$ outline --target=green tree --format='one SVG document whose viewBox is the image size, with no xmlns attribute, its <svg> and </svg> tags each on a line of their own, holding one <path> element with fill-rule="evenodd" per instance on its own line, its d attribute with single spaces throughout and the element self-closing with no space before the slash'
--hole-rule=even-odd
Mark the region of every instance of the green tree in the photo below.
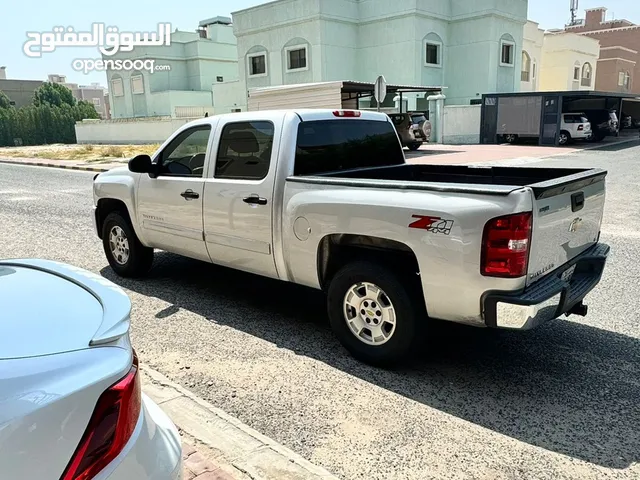
<svg viewBox="0 0 640 480">
<path fill-rule="evenodd" d="M 100 119 L 99 115 L 96 110 L 94 104 L 90 102 L 84 100 L 80 100 L 77 105 L 77 113 L 76 120 L 79 121 L 85 119 Z"/>
<path fill-rule="evenodd" d="M 60 107 L 63 105 L 75 106 L 77 102 L 73 95 L 71 90 L 65 86 L 60 84 L 47 82 L 37 89 L 34 93 L 33 103 L 35 106 L 46 105 Z"/>
<path fill-rule="evenodd" d="M 10 99 L 4 92 L 0 90 L 0 109 L 8 109 L 14 107 L 11 105 L 11 101 Z"/>
</svg>

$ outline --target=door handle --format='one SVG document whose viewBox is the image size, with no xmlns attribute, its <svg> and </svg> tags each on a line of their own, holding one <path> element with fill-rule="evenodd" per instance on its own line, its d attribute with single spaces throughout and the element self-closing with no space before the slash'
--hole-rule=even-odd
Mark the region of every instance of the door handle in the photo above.
<svg viewBox="0 0 640 480">
<path fill-rule="evenodd" d="M 180 196 L 181 196 L 186 200 L 198 199 L 200 195 L 192 190 L 191 189 L 187 189 L 187 190 L 181 193 Z"/>
<path fill-rule="evenodd" d="M 260 197 L 257 195 L 253 195 L 243 198 L 243 201 L 248 204 L 253 205 L 267 205 L 268 201 L 266 198 Z"/>
</svg>

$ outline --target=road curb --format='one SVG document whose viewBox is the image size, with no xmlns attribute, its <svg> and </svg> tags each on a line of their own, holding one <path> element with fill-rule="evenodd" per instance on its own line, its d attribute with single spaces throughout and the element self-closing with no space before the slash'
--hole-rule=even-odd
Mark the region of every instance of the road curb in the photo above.
<svg viewBox="0 0 640 480">
<path fill-rule="evenodd" d="M 228 463 L 244 474 L 255 480 L 266 480 L 286 478 L 290 480 L 337 480 L 338 478 L 323 468 L 315 465 L 296 453 L 257 431 L 175 383 L 159 372 L 145 365 L 141 365 L 143 391 L 156 402 L 172 419 L 178 427 L 196 440 L 220 455 Z"/>
<path fill-rule="evenodd" d="M 74 165 L 63 165 L 44 162 L 26 162 L 13 160 L 9 160 L 4 158 L 0 158 L 0 163 L 7 164 L 26 166 L 34 166 L 43 167 L 64 169 L 81 171 L 98 172 L 104 172 L 116 167 L 109 168 L 99 167 L 84 166 Z"/>
</svg>

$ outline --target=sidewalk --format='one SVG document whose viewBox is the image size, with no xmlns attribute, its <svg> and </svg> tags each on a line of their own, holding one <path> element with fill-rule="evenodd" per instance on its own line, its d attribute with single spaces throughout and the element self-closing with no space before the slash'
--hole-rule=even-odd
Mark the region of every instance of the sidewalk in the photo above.
<svg viewBox="0 0 640 480">
<path fill-rule="evenodd" d="M 87 162 L 80 160 L 61 160 L 37 158 L 17 157 L 0 157 L 0 163 L 49 167 L 76 170 L 98 172 L 102 172 L 107 171 L 116 167 L 127 165 L 128 159 L 109 161 L 111 162 Z"/>
<path fill-rule="evenodd" d="M 183 440 L 183 455 L 184 461 L 183 480 L 338 480 L 326 470 L 309 462 L 301 456 L 260 433 L 173 382 L 157 371 L 141 365 L 143 392 L 156 402 L 169 416 L 180 430 Z"/>
</svg>

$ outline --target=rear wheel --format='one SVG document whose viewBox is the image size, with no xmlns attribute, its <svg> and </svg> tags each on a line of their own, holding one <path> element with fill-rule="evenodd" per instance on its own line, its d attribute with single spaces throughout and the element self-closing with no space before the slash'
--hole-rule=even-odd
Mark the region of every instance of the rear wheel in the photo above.
<svg viewBox="0 0 640 480">
<path fill-rule="evenodd" d="M 106 256 L 112 269 L 119 275 L 123 277 L 140 277 L 145 275 L 150 269 L 153 262 L 154 252 L 153 248 L 145 247 L 138 239 L 128 219 L 118 212 L 112 212 L 105 219 L 102 232 L 103 246 Z"/>
<path fill-rule="evenodd" d="M 567 145 L 571 140 L 571 136 L 569 132 L 564 130 L 560 132 L 558 140 L 559 145 Z"/>
<path fill-rule="evenodd" d="M 395 365 L 405 360 L 413 353 L 421 338 L 421 333 L 426 321 L 426 314 L 422 298 L 418 298 L 418 293 L 422 296 L 421 289 L 414 288 L 413 282 L 401 281 L 399 273 L 391 269 L 366 261 L 358 261 L 347 265 L 337 272 L 330 283 L 328 291 L 328 312 L 332 328 L 341 343 L 355 358 L 372 365 L 384 367 Z"/>
<path fill-rule="evenodd" d="M 513 144 L 517 142 L 518 136 L 515 134 L 508 134 L 504 135 L 504 140 L 506 143 Z"/>
<path fill-rule="evenodd" d="M 423 144 L 421 143 L 412 143 L 414 144 L 409 144 L 408 147 L 411 151 L 417 151 L 420 147 Z"/>
</svg>

